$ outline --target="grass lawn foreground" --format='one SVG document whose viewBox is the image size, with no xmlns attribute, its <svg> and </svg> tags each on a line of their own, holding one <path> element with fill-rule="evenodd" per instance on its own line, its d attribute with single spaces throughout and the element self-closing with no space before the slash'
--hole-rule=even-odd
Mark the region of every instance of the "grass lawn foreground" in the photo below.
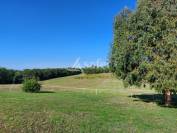
<svg viewBox="0 0 177 133">
<path fill-rule="evenodd" d="M 69 133 L 143 133 L 177 133 L 177 108 L 168 108 L 160 106 L 154 100 L 145 102 L 141 96 L 151 96 L 156 93 L 148 88 L 138 88 L 134 87 L 130 88 L 124 88 L 122 82 L 110 74 L 97 74 L 95 75 L 80 75 L 54 79 L 41 82 L 43 88 L 40 93 L 25 93 L 20 90 L 21 85 L 0 85 L 0 133 L 10 133 L 8 132 L 17 133 Z"/>
</svg>

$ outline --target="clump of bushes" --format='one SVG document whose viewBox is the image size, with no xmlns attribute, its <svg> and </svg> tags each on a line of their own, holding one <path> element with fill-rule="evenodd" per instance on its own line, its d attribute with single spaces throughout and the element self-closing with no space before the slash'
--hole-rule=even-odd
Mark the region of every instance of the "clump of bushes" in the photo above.
<svg viewBox="0 0 177 133">
<path fill-rule="evenodd" d="M 25 79 L 23 83 L 22 90 L 25 92 L 36 93 L 40 91 L 41 87 L 41 85 L 39 84 L 37 79 L 33 78 L 29 79 Z"/>
<path fill-rule="evenodd" d="M 92 67 L 86 67 L 82 69 L 85 74 L 94 74 L 105 73 L 109 73 L 110 71 L 109 67 L 108 66 L 100 67 L 94 66 L 90 66 Z"/>
</svg>

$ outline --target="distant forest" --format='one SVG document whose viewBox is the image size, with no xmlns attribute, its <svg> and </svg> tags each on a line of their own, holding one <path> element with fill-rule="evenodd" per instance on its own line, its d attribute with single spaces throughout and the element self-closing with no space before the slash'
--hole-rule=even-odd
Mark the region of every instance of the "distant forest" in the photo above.
<svg viewBox="0 0 177 133">
<path fill-rule="evenodd" d="M 46 80 L 54 78 L 62 77 L 67 76 L 80 74 L 81 72 L 81 70 L 80 69 L 72 68 L 62 68 L 46 69 L 26 69 L 22 71 L 17 70 L 13 70 L 4 68 L 0 68 L 0 84 L 10 84 L 14 83 L 15 84 L 22 83 L 25 78 L 35 78 L 39 80 Z"/>
<path fill-rule="evenodd" d="M 77 68 L 59 68 L 41 69 L 31 69 L 19 70 L 15 70 L 3 68 L 0 68 L 0 84 L 17 84 L 21 83 L 27 78 L 34 78 L 41 81 L 43 80 L 47 80 L 49 79 L 62 77 L 75 75 L 83 73 L 86 74 L 92 74 L 105 73 L 109 73 L 110 71 L 109 67 L 108 66 L 100 67 L 94 66 L 90 66 L 92 67 L 86 67 L 81 69 Z"/>
</svg>

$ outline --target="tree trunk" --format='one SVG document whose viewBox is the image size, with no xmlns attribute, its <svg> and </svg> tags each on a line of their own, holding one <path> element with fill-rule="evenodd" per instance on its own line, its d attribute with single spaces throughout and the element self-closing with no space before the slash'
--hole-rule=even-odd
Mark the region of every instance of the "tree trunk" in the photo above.
<svg viewBox="0 0 177 133">
<path fill-rule="evenodd" d="M 166 89 L 164 93 L 164 100 L 165 106 L 170 106 L 171 104 L 172 99 L 171 95 L 171 91 L 168 89 Z"/>
</svg>

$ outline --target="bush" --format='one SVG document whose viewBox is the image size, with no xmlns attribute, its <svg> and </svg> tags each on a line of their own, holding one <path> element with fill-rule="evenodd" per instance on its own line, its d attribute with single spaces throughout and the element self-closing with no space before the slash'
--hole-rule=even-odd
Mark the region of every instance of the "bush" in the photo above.
<svg viewBox="0 0 177 133">
<path fill-rule="evenodd" d="M 35 93 L 40 91 L 41 86 L 35 78 L 31 78 L 33 79 L 26 79 L 24 80 L 22 89 L 24 92 L 28 92 Z"/>
</svg>

